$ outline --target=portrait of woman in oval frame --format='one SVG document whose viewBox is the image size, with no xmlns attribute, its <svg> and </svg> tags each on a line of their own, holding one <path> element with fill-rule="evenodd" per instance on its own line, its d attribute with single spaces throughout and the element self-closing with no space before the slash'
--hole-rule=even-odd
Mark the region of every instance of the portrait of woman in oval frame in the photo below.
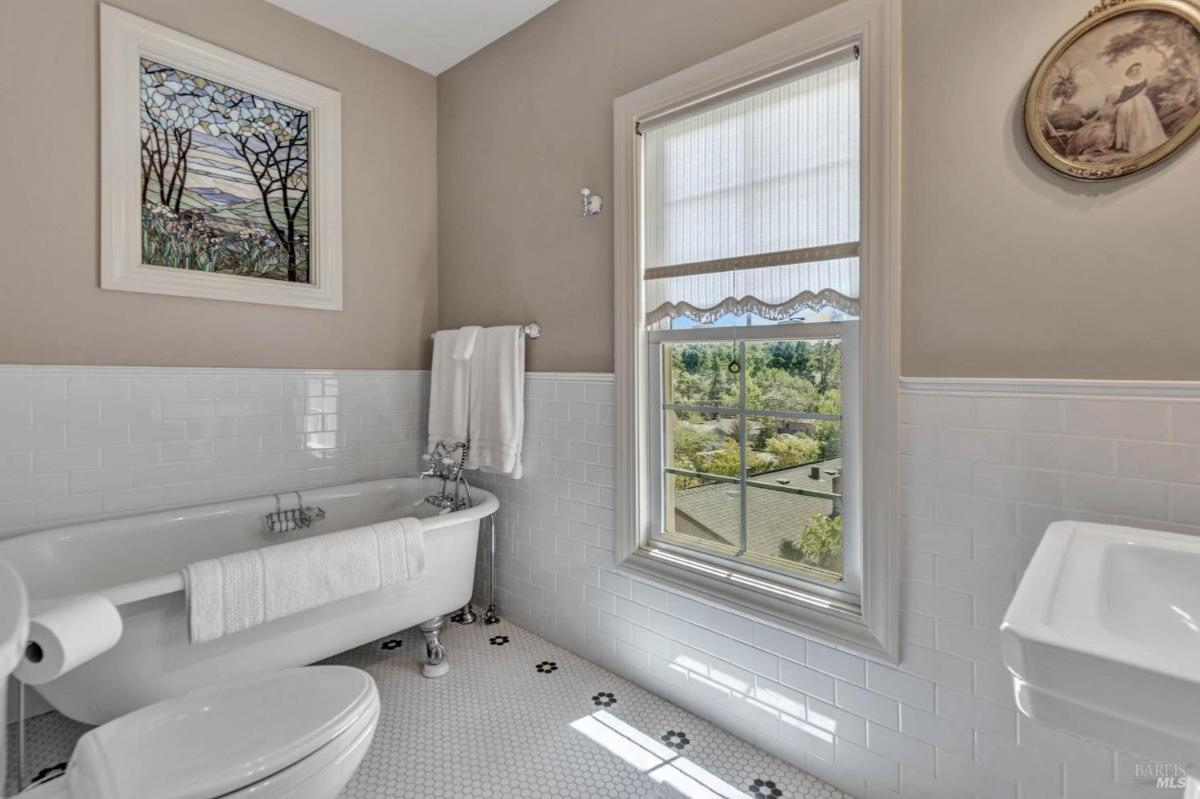
<svg viewBox="0 0 1200 799">
<path fill-rule="evenodd" d="M 1200 8 L 1187 0 L 1106 0 L 1056 42 L 1040 63 L 1027 92 L 1024 117 L 1027 136 L 1036 153 L 1051 167 L 1072 177 L 1093 181 L 1131 174 L 1160 161 L 1183 146 L 1200 127 Z"/>
</svg>

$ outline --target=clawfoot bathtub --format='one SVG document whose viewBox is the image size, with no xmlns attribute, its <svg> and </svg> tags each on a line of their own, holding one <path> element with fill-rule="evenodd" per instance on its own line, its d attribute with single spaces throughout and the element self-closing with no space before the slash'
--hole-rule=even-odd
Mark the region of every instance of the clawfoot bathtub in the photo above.
<svg viewBox="0 0 1200 799">
<path fill-rule="evenodd" d="M 361 482 L 303 491 L 303 505 L 323 508 L 325 516 L 307 529 L 284 533 L 269 533 L 264 518 L 277 507 L 274 495 L 100 521 L 47 530 L 0 541 L 0 556 L 20 573 L 29 590 L 32 614 L 66 596 L 90 592 L 104 593 L 119 605 L 125 631 L 115 648 L 37 689 L 59 712 L 82 722 L 98 725 L 135 709 L 198 687 L 249 673 L 311 663 L 395 631 L 421 624 L 427 643 L 426 676 L 444 674 L 449 664 L 438 638 L 443 616 L 465 605 L 471 597 L 480 520 L 497 509 L 497 499 L 487 491 L 473 489 L 474 507 L 442 515 L 420 499 L 434 490 L 433 483 L 414 477 Z M 420 516 L 425 530 L 426 572 L 417 579 L 369 592 L 202 644 L 189 644 L 185 600 L 177 571 L 189 562 L 406 516 Z M 279 495 L 286 508 L 296 495 Z"/>
</svg>

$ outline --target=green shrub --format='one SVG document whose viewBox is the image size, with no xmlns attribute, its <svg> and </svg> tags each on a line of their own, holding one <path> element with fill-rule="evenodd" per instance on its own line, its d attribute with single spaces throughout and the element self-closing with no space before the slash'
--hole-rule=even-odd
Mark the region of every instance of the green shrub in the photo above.
<svg viewBox="0 0 1200 799">
<path fill-rule="evenodd" d="M 814 439 L 790 434 L 780 434 L 766 441 L 766 451 L 775 456 L 778 466 L 785 467 L 801 465 L 814 462 L 821 459 L 823 448 L 821 442 Z"/>
<path fill-rule="evenodd" d="M 784 540 L 780 546 L 780 553 L 783 558 L 796 561 L 827 570 L 840 573 L 842 569 L 842 516 L 832 517 L 817 513 L 813 514 L 800 533 Z"/>
</svg>

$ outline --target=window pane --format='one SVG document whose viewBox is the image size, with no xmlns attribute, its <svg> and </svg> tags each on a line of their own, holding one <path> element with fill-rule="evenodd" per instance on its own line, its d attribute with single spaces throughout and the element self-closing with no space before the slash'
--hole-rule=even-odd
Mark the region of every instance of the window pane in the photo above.
<svg viewBox="0 0 1200 799">
<path fill-rule="evenodd" d="M 750 417 L 747 422 L 747 471 L 750 476 L 779 474 L 780 479 L 791 479 L 790 469 L 839 458 L 841 453 L 841 428 L 839 422 L 802 419 L 785 419 L 774 417 Z"/>
<path fill-rule="evenodd" d="M 739 443 L 738 420 L 736 416 L 683 411 L 664 411 L 665 448 L 671 467 L 676 469 L 735 478 L 739 477 L 741 464 Z M 697 479 L 684 476 L 675 476 L 675 483 L 680 489 L 695 483 Z"/>
<path fill-rule="evenodd" d="M 664 344 L 664 402 L 668 404 L 736 408 L 739 404 L 739 381 L 736 369 L 731 372 L 730 365 L 737 360 L 737 346 L 734 342 Z"/>
<path fill-rule="evenodd" d="M 740 489 L 738 484 L 700 480 L 691 480 L 686 488 L 678 488 L 668 484 L 664 537 L 675 542 L 700 547 L 718 554 L 735 556 L 740 548 Z"/>
<path fill-rule="evenodd" d="M 682 411 L 664 411 L 665 450 L 674 469 L 729 478 L 730 483 L 697 474 L 664 474 L 665 535 L 678 542 L 707 548 L 726 554 L 735 554 L 740 543 L 741 523 L 739 478 L 741 471 L 739 421 L 736 416 Z"/>
<path fill-rule="evenodd" d="M 747 408 L 766 410 L 817 413 L 841 416 L 842 356 L 840 339 L 804 340 L 755 341 L 746 343 L 746 376 Z"/>
<path fill-rule="evenodd" d="M 842 530 L 840 510 L 840 500 L 767 489 L 748 484 L 747 489 L 747 559 L 808 576 L 836 581 L 842 577 Z M 815 466 L 820 472 L 820 478 L 812 479 L 806 474 L 793 478 L 791 488 L 817 488 L 826 493 L 835 487 L 840 491 L 840 469 L 835 475 Z"/>
</svg>

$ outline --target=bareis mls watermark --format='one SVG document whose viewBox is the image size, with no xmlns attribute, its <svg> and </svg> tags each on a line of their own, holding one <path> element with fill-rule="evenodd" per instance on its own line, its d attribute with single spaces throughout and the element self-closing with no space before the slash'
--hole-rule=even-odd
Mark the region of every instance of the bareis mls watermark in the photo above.
<svg viewBox="0 0 1200 799">
<path fill-rule="evenodd" d="M 1140 787 L 1148 787 L 1164 789 L 1180 790 L 1186 788 L 1187 776 L 1193 764 L 1143 762 L 1135 764 L 1133 784 Z"/>
</svg>

